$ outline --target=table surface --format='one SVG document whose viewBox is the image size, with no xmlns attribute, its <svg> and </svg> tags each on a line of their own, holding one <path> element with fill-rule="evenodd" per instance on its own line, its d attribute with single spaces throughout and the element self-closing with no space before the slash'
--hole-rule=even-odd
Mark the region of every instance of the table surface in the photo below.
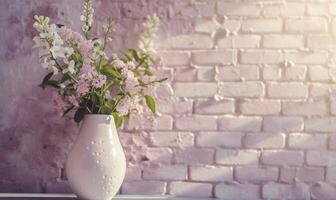
<svg viewBox="0 0 336 200">
<path fill-rule="evenodd" d="M 69 200 L 80 199 L 73 194 L 49 194 L 29 193 L 0 193 L 0 200 L 52 200 Z M 152 196 L 132 195 L 118 195 L 112 200 L 213 200 L 215 199 L 207 198 L 181 198 L 170 196 Z"/>
</svg>

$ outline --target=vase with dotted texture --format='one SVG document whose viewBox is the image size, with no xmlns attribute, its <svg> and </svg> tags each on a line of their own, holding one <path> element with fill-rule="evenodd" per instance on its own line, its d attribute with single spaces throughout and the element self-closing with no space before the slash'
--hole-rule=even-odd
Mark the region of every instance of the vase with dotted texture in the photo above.
<svg viewBox="0 0 336 200">
<path fill-rule="evenodd" d="M 111 200 L 117 193 L 120 188 L 125 176 L 126 168 L 126 161 L 123 149 L 119 139 L 113 116 L 112 115 L 90 114 L 85 116 L 82 122 L 78 136 L 68 156 L 66 167 L 66 172 L 70 187 L 79 198 L 87 200 Z"/>
</svg>

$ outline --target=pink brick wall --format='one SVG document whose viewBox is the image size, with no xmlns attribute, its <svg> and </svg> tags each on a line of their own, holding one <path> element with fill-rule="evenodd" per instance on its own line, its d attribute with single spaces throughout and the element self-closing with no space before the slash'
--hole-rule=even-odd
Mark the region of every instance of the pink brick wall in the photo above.
<svg viewBox="0 0 336 200">
<path fill-rule="evenodd" d="M 125 48 L 134 44 L 140 23 L 147 14 L 156 13 L 162 20 L 158 42 L 160 53 L 165 64 L 163 70 L 170 80 L 157 90 L 159 113 L 153 121 L 145 121 L 134 116 L 119 133 L 128 158 L 128 167 L 126 179 L 121 191 L 124 194 L 170 194 L 180 196 L 215 197 L 226 199 L 336 199 L 336 101 L 334 81 L 336 77 L 335 53 L 336 43 L 336 3 L 326 0 L 259 0 L 207 0 L 180 0 L 172 1 L 150 0 L 144 1 L 124 0 L 96 0 L 95 4 L 98 23 L 96 27 L 101 27 L 103 18 L 111 14 L 116 20 L 118 31 L 114 37 L 114 44 L 111 49 Z M 34 14 L 49 15 L 52 21 L 72 25 L 79 29 L 79 14 L 81 10 L 81 1 L 1 0 L 0 9 L 1 16 L 0 55 L 0 192 L 69 192 L 63 168 L 67 153 L 76 136 L 77 127 L 74 123 L 56 116 L 50 105 L 50 93 L 41 91 L 37 86 L 44 72 L 39 65 L 36 52 L 32 51 L 32 18 Z"/>
</svg>

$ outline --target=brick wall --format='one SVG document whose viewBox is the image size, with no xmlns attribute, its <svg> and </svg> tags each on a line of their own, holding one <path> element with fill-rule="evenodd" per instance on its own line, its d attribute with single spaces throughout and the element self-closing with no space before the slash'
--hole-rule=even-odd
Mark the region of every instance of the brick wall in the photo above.
<svg viewBox="0 0 336 200">
<path fill-rule="evenodd" d="M 217 0 L 141 1 L 101 0 L 95 2 L 99 28 L 103 18 L 111 14 L 115 18 L 119 30 L 114 37 L 113 49 L 124 48 L 133 45 L 139 28 L 136 24 L 141 22 L 147 14 L 157 13 L 162 21 L 158 42 L 164 67 L 161 71 L 170 79 L 157 90 L 159 114 L 152 121 L 133 116 L 119 133 L 128 158 L 127 176 L 120 193 L 127 194 L 170 194 L 180 196 L 215 197 L 226 199 L 336 199 L 336 101 L 334 81 L 336 77 L 335 59 L 336 3 L 328 0 L 243 0 L 239 1 Z M 44 73 L 37 63 L 36 52 L 31 52 L 32 16 L 37 13 L 51 16 L 52 21 L 58 21 L 79 27 L 78 18 L 81 8 L 81 1 L 35 1 L 2 0 L 0 7 L 3 16 L 0 21 L 3 32 L 0 36 L 1 52 L 0 82 L 1 86 L 0 145 L 0 192 L 65 192 L 69 190 L 63 170 L 66 155 L 76 135 L 77 127 L 69 120 L 58 118 L 50 107 L 49 94 L 38 90 L 36 86 Z"/>
</svg>

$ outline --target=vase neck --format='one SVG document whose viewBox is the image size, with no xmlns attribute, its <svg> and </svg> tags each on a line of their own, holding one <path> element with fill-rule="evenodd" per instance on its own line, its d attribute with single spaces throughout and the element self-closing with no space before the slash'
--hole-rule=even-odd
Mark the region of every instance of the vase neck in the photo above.
<svg viewBox="0 0 336 200">
<path fill-rule="evenodd" d="M 118 142 L 119 142 L 119 139 L 113 116 L 111 115 L 93 115 L 89 114 L 91 115 L 85 115 L 81 125 L 80 132 L 81 134 L 86 135 L 86 137 L 92 138 L 99 137 L 108 137 L 110 141 L 111 140 Z"/>
</svg>

